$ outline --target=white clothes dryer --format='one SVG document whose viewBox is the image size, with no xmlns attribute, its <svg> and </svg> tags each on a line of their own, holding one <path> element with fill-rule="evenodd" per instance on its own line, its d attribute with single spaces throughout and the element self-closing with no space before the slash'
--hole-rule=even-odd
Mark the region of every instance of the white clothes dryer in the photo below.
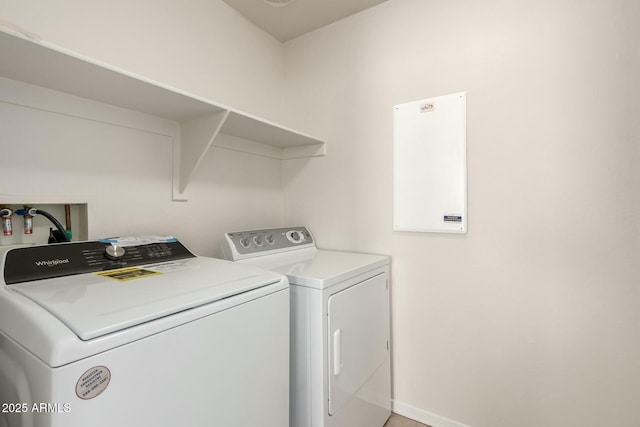
<svg viewBox="0 0 640 427">
<path fill-rule="evenodd" d="M 244 265 L 193 255 L 176 239 L 151 238 L 147 239 L 122 239 L 15 248 L 4 252 L 0 259 L 3 273 L 0 296 L 0 427 L 214 426 L 288 426 L 289 375 L 289 287 L 285 276 Z"/>
<path fill-rule="evenodd" d="M 225 258 L 286 275 L 291 285 L 291 376 L 290 425 L 294 427 L 382 427 L 391 414 L 389 316 L 389 258 L 384 256 L 322 250 L 317 249 L 312 234 L 304 227 L 279 228 L 225 233 L 222 249 Z"/>
</svg>

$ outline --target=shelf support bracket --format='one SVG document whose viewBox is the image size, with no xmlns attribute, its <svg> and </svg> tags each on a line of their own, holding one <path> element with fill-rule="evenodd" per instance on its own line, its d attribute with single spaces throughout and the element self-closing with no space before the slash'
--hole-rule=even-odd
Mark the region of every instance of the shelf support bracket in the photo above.
<svg viewBox="0 0 640 427">
<path fill-rule="evenodd" d="M 180 139 L 178 144 L 174 144 L 174 200 L 186 200 L 184 193 L 189 182 L 194 172 L 201 162 L 216 137 L 229 114 L 229 110 L 222 110 L 217 112 L 189 120 L 181 123 L 180 128 Z"/>
</svg>

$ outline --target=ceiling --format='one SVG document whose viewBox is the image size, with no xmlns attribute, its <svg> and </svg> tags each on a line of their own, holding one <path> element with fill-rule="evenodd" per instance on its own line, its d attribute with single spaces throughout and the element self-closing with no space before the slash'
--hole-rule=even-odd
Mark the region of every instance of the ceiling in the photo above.
<svg viewBox="0 0 640 427">
<path fill-rule="evenodd" d="M 269 6 L 264 0 L 223 0 L 230 6 L 235 9 L 250 21 L 280 41 L 284 42 L 329 24 L 386 1 L 387 0 L 295 0 L 286 6 L 278 7 Z"/>
</svg>

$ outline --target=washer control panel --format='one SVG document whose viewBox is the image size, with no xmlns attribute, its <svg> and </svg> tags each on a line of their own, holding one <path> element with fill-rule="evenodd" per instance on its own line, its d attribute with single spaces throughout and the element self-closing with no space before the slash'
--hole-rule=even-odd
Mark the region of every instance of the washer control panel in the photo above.
<svg viewBox="0 0 640 427">
<path fill-rule="evenodd" d="M 235 260 L 243 258 L 270 254 L 311 247 L 315 247 L 313 237 L 306 227 L 285 227 L 281 228 L 250 230 L 225 233 L 222 248 L 225 259 Z"/>
<path fill-rule="evenodd" d="M 113 238 L 100 241 L 76 242 L 37 246 L 29 246 L 12 249 L 6 253 L 4 273 L 4 282 L 9 285 L 38 280 L 136 266 L 145 265 L 193 257 L 195 256 L 175 238 L 164 241 L 145 242 L 141 244 L 125 243 L 121 245 L 112 242 Z"/>
</svg>

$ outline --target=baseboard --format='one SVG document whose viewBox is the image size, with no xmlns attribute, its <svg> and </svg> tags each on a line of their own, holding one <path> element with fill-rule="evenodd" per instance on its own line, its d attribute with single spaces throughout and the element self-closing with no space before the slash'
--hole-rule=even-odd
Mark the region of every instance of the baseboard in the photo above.
<svg viewBox="0 0 640 427">
<path fill-rule="evenodd" d="M 403 416 L 414 420 L 432 427 L 470 427 L 459 422 L 448 419 L 426 411 L 396 400 L 393 400 L 392 405 L 393 412 Z"/>
</svg>

